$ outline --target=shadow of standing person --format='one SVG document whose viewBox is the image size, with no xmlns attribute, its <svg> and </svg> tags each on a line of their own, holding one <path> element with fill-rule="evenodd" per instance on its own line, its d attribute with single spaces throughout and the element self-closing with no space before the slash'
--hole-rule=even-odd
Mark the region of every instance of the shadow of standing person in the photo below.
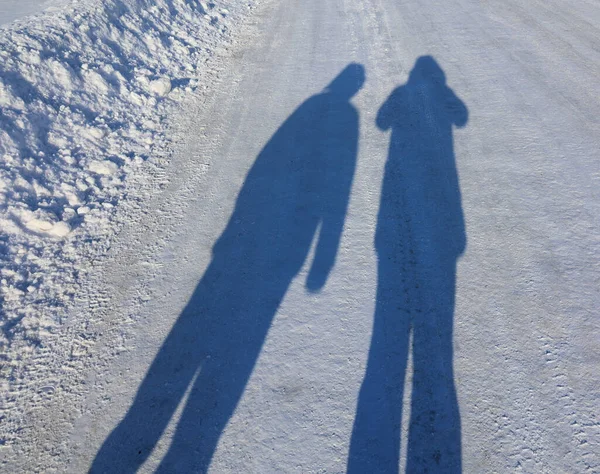
<svg viewBox="0 0 600 474">
<path fill-rule="evenodd" d="M 389 153 L 385 168 L 375 241 L 378 258 L 378 286 L 372 338 L 365 377 L 360 391 L 352 434 L 347 472 L 352 473 L 391 473 L 399 471 L 403 390 L 409 350 L 412 350 L 413 373 L 405 472 L 425 473 L 461 472 L 460 418 L 453 377 L 452 345 L 456 263 L 467 245 L 453 145 L 453 126 L 464 127 L 468 118 L 467 108 L 447 86 L 443 71 L 431 56 L 423 56 L 417 60 L 406 84 L 393 91 L 378 113 L 377 126 L 383 130 L 392 129 Z"/>
<path fill-rule="evenodd" d="M 187 390 L 191 389 L 169 449 L 157 472 L 206 472 L 220 437 L 242 394 L 258 357 L 269 327 L 292 280 L 301 269 L 314 239 L 318 234 L 315 255 L 305 283 L 308 291 L 318 291 L 323 287 L 334 264 L 344 223 L 356 162 L 358 135 L 358 112 L 349 100 L 360 90 L 364 81 L 364 67 L 350 63 L 323 92 L 308 99 L 283 123 L 258 156 L 239 193 L 233 213 L 224 231 L 214 246 L 212 260 L 185 309 L 177 320 L 148 371 L 127 414 L 105 441 L 90 468 L 90 472 L 135 472 L 149 456 Z"/>
</svg>

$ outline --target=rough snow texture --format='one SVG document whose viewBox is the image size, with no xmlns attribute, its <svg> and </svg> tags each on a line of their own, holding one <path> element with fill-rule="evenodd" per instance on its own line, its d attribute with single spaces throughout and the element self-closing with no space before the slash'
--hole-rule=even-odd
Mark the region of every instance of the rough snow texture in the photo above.
<svg viewBox="0 0 600 474">
<path fill-rule="evenodd" d="M 110 0 L 74 6 L 14 23 L 0 31 L 0 312 L 3 391 L 1 403 L 6 414 L 0 432 L 0 445 L 10 443 L 17 425 L 14 407 L 18 392 L 14 388 L 31 379 L 30 356 L 44 350 L 49 336 L 64 323 L 65 309 L 77 296 L 81 285 L 93 263 L 105 254 L 121 224 L 120 209 L 125 200 L 133 207 L 151 192 L 148 176 L 160 177 L 171 148 L 164 132 L 166 113 L 200 84 L 205 63 L 225 45 L 231 28 L 253 3 L 234 0 L 208 4 L 194 0 Z"/>
</svg>

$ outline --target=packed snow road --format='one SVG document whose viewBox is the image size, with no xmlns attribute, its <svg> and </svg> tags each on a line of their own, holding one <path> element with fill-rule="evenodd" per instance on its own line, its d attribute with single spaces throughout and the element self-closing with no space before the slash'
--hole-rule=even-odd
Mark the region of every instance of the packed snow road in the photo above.
<svg viewBox="0 0 600 474">
<path fill-rule="evenodd" d="M 12 471 L 125 472 L 473 472 L 600 472 L 600 327 L 597 310 L 600 305 L 600 129 L 600 6 L 596 2 L 432 0 L 306 0 L 263 3 L 241 32 L 218 81 L 184 108 L 173 132 L 179 144 L 168 172 L 168 185 L 116 239 L 109 259 L 97 270 L 103 312 L 91 314 L 89 307 L 77 309 L 98 339 L 86 358 L 82 395 L 57 394 L 30 421 L 34 428 L 7 455 Z M 65 372 L 59 386 L 78 379 Z"/>
<path fill-rule="evenodd" d="M 54 0 L 27 0 L 23 1 L 9 0 L 0 0 L 0 26 L 11 22 L 15 20 L 32 14 L 37 13 L 51 5 L 57 4 L 58 2 Z"/>
</svg>

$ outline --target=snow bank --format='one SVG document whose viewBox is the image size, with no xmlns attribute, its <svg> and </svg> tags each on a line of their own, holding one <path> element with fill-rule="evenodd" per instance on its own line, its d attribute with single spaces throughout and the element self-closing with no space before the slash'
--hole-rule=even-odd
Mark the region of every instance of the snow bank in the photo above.
<svg viewBox="0 0 600 474">
<path fill-rule="evenodd" d="M 247 1 L 232 0 L 209 4 L 193 0 L 101 0 L 95 3 L 72 5 L 58 12 L 50 12 L 0 29 L 0 325 L 0 349 L 4 355 L 3 378 L 13 379 L 29 352 L 44 344 L 44 337 L 60 325 L 65 306 L 76 297 L 80 284 L 94 260 L 106 253 L 118 225 L 118 208 L 126 200 L 143 200 L 138 177 L 157 165 L 151 157 L 168 156 L 169 142 L 165 134 L 166 113 L 197 86 L 205 63 L 228 35 L 229 29 L 250 5 Z"/>
</svg>

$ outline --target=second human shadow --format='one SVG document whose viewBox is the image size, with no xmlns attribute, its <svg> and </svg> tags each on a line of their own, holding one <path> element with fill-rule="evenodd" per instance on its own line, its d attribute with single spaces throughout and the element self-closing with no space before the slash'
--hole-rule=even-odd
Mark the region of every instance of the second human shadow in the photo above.
<svg viewBox="0 0 600 474">
<path fill-rule="evenodd" d="M 360 392 L 352 435 L 348 464 L 348 473 L 394 473 L 399 471 L 403 394 L 409 351 L 412 356 L 413 371 L 406 459 L 406 473 L 461 473 L 461 440 L 460 419 L 453 374 L 453 327 L 456 263 L 467 245 L 453 142 L 453 126 L 464 127 L 468 118 L 467 108 L 446 84 L 444 72 L 431 56 L 423 56 L 417 60 L 406 84 L 396 89 L 378 111 L 377 126 L 383 130 L 391 130 L 389 153 L 385 168 L 375 241 L 378 258 L 378 287 L 373 331 L 366 373 Z"/>
<path fill-rule="evenodd" d="M 245 389 L 274 316 L 290 284 L 305 262 L 314 239 L 318 238 L 314 257 L 306 282 L 308 291 L 317 291 L 323 287 L 334 264 L 344 223 L 357 156 L 359 114 L 349 100 L 361 89 L 365 76 L 364 67 L 351 63 L 320 93 L 309 98 L 282 124 L 257 157 L 239 193 L 233 213 L 223 233 L 213 247 L 213 258 L 186 307 L 178 318 L 149 369 L 127 414 L 104 442 L 89 472 L 128 473 L 137 471 L 151 453 L 188 389 L 189 394 L 169 448 L 157 472 L 206 472 L 223 431 Z"/>
</svg>

